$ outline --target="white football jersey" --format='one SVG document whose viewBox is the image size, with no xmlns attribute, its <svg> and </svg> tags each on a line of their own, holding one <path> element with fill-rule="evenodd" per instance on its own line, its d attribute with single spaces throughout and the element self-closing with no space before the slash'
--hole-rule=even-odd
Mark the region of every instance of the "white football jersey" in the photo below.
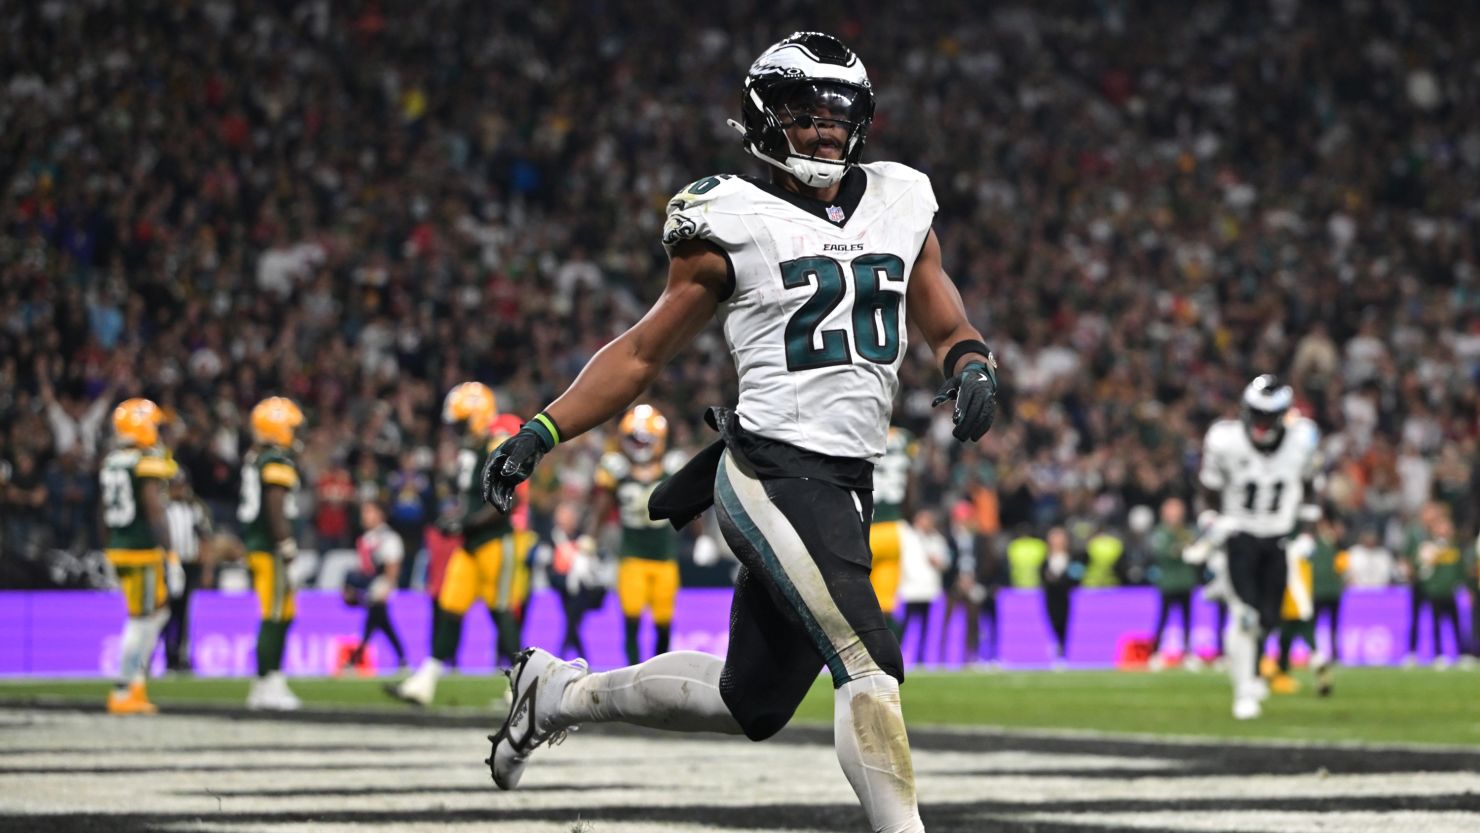
<svg viewBox="0 0 1480 833">
<path fill-rule="evenodd" d="M 874 459 L 881 457 L 898 382 L 897 370 L 906 349 L 905 298 L 910 275 L 938 208 L 928 177 L 902 164 L 878 162 L 859 165 L 844 177 L 837 200 L 831 205 L 786 192 L 768 182 L 727 175 L 709 177 L 694 183 L 670 201 L 663 241 L 669 249 L 686 238 L 713 242 L 726 254 L 734 276 L 733 292 L 720 304 L 719 315 L 739 375 L 739 417 L 745 430 L 825 455 Z"/>
<path fill-rule="evenodd" d="M 1221 515 L 1230 522 L 1231 529 L 1259 537 L 1276 537 L 1290 534 L 1296 529 L 1298 508 L 1305 499 L 1303 484 L 1317 473 L 1320 433 L 1314 422 L 1302 417 L 1288 422 L 1279 446 L 1267 454 L 1253 445 L 1243 424 L 1237 420 L 1220 420 L 1210 427 L 1205 437 L 1200 477 L 1203 486 L 1222 493 Z"/>
</svg>

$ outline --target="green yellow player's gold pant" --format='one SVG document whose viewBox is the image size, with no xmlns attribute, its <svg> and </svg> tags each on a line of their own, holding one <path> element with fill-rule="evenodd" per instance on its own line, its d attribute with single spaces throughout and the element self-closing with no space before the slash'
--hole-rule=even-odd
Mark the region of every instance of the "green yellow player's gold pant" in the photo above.
<svg viewBox="0 0 1480 833">
<path fill-rule="evenodd" d="M 439 607 L 444 611 L 460 616 L 465 615 L 475 600 L 482 599 L 491 611 L 518 611 L 528 597 L 529 587 L 528 554 L 537 541 L 535 533 L 525 531 L 503 536 L 483 543 L 470 552 L 460 546 L 451 556 L 438 598 Z"/>
<path fill-rule="evenodd" d="M 120 588 L 124 595 L 129 617 L 148 617 L 167 604 L 167 590 L 165 576 L 165 551 L 159 548 L 146 549 L 105 549 L 106 558 L 115 568 Z"/>
<path fill-rule="evenodd" d="M 673 620 L 677 594 L 680 582 L 680 573 L 678 563 L 672 560 L 660 560 L 635 557 L 624 557 L 619 561 L 617 587 L 621 607 L 624 618 L 633 619 L 640 617 L 644 609 L 650 608 L 654 626 L 667 627 Z"/>
<path fill-rule="evenodd" d="M 255 551 L 248 554 L 248 563 L 252 576 L 254 590 L 258 598 L 262 620 L 277 621 L 291 621 L 296 614 L 296 601 L 287 566 L 273 553 Z"/>
<path fill-rule="evenodd" d="M 870 527 L 869 540 L 872 556 L 872 566 L 870 577 L 882 611 L 889 615 L 895 610 L 900 580 L 900 558 L 905 520 L 873 523 Z"/>
</svg>

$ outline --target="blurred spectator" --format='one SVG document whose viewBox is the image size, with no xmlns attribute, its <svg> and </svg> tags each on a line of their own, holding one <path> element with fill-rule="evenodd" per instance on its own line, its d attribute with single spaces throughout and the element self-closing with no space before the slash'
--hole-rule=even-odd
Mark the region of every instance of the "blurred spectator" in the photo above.
<svg viewBox="0 0 1480 833">
<path fill-rule="evenodd" d="M 389 601 L 397 585 L 397 575 L 403 567 L 405 554 L 402 537 L 387 524 L 385 510 L 372 500 L 360 503 L 360 526 L 364 530 L 355 543 L 359 558 L 358 569 L 345 581 L 344 596 L 346 603 L 365 607 L 366 613 L 361 639 L 347 660 L 350 666 L 359 666 L 363 660 L 371 638 L 378 631 L 384 634 L 394 651 L 398 670 L 406 666 L 406 657 L 404 647 L 389 613 Z"/>
<path fill-rule="evenodd" d="M 1467 642 L 1459 621 L 1456 594 L 1463 585 L 1467 574 L 1473 569 L 1475 554 L 1471 548 L 1463 546 L 1456 537 L 1452 522 L 1446 515 L 1441 514 L 1435 519 L 1430 537 L 1419 545 L 1416 561 L 1418 586 L 1432 613 L 1434 662 L 1436 667 L 1447 667 L 1463 653 Z M 1444 653 L 1440 624 L 1445 621 L 1449 623 L 1452 634 L 1451 651 Z"/>
<path fill-rule="evenodd" d="M 354 539 L 350 510 L 355 494 L 354 484 L 348 471 L 339 460 L 330 463 L 314 482 L 315 499 L 314 528 L 318 547 L 322 550 L 346 549 Z"/>
<path fill-rule="evenodd" d="M 35 457 L 28 452 L 22 451 L 16 454 L 13 463 L 7 463 L 8 477 L 0 479 L 0 511 L 3 515 L 5 549 L 8 555 L 33 555 L 46 545 L 48 532 L 41 509 L 48 502 L 48 489 L 43 474 L 38 470 Z"/>
<path fill-rule="evenodd" d="M 581 626 L 585 615 L 601 606 L 605 593 L 594 541 L 580 536 L 581 522 L 580 512 L 574 504 L 564 501 L 555 509 L 553 535 L 550 549 L 549 582 L 561 598 L 565 627 L 559 652 L 560 656 L 581 657 L 587 654 L 581 634 Z"/>
<path fill-rule="evenodd" d="M 1343 531 L 1339 523 L 1328 517 L 1318 522 L 1313 535 L 1314 545 L 1310 558 L 1312 575 L 1311 594 L 1312 601 L 1311 638 L 1314 639 L 1322 617 L 1327 618 L 1329 657 L 1317 657 L 1316 666 L 1325 665 L 1324 659 L 1340 660 L 1340 648 L 1339 629 L 1341 604 L 1346 582 L 1344 577 L 1351 560 L 1342 545 Z"/>
<path fill-rule="evenodd" d="M 1400 577 L 1410 587 L 1409 628 L 1408 650 L 1403 664 L 1410 666 L 1416 663 L 1422 608 L 1429 607 L 1432 615 L 1432 604 L 1429 596 L 1424 589 L 1424 567 L 1421 557 L 1440 525 L 1444 512 L 1443 507 L 1436 503 L 1428 503 L 1422 507 L 1417 517 L 1404 530 L 1404 547 L 1398 564 Z"/>
<path fill-rule="evenodd" d="M 1194 538 L 1194 530 L 1186 523 L 1186 506 L 1180 498 L 1168 498 L 1160 505 L 1160 521 L 1151 534 L 1150 545 L 1154 560 L 1152 571 L 1153 581 L 1158 590 L 1160 601 L 1149 663 L 1152 670 L 1159 670 L 1166 664 L 1161 649 L 1165 626 L 1173 608 L 1180 609 L 1184 663 L 1191 658 L 1191 594 L 1198 584 L 1200 568 L 1183 561 L 1183 552 Z"/>
<path fill-rule="evenodd" d="M 79 551 L 98 547 L 96 513 L 97 485 L 95 472 L 85 465 L 80 448 L 75 447 L 60 454 L 48 465 L 45 477 L 46 503 L 49 509 L 51 547 L 59 549 Z"/>
<path fill-rule="evenodd" d="M 1085 573 L 1085 555 L 1072 552 L 1069 534 L 1061 527 L 1055 527 L 1049 530 L 1046 540 L 1046 552 L 1041 571 L 1045 609 L 1053 635 L 1055 646 L 1054 666 L 1061 669 L 1067 656 L 1071 619 L 1071 600 L 1073 589 L 1080 584 Z"/>
<path fill-rule="evenodd" d="M 1356 543 L 1347 549 L 1347 568 L 1344 575 L 1347 586 L 1357 588 L 1382 588 L 1391 585 L 1397 572 L 1395 560 L 1391 552 L 1381 545 L 1377 529 L 1365 526 L 1360 532 Z"/>
<path fill-rule="evenodd" d="M 389 524 L 401 537 L 408 560 L 407 568 L 399 581 L 402 588 L 408 587 L 414 566 L 420 559 L 423 546 L 423 538 L 433 497 L 431 478 L 419 463 L 415 451 L 400 454 L 400 466 L 387 477 L 385 488 L 389 503 Z"/>
<path fill-rule="evenodd" d="M 900 641 L 904 643 L 910 623 L 915 622 L 917 647 L 915 662 L 925 662 L 930 606 L 942 593 L 942 574 L 949 562 L 949 548 L 945 537 L 937 530 L 936 515 L 932 510 L 923 509 L 915 512 L 912 525 L 912 534 L 906 533 L 901 542 L 901 554 L 899 596 L 904 605 L 903 615 L 899 623 Z"/>
</svg>

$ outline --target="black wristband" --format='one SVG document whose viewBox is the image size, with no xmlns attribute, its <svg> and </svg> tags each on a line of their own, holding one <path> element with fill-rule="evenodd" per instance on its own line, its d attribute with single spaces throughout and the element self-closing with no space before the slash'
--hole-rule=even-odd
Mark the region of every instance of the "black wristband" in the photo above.
<svg viewBox="0 0 1480 833">
<path fill-rule="evenodd" d="M 943 364 L 943 373 L 946 378 L 950 378 L 956 374 L 955 365 L 965 354 L 978 353 L 985 357 L 990 357 L 991 353 L 990 349 L 983 341 L 972 339 L 967 339 L 956 343 L 949 350 Z"/>
</svg>

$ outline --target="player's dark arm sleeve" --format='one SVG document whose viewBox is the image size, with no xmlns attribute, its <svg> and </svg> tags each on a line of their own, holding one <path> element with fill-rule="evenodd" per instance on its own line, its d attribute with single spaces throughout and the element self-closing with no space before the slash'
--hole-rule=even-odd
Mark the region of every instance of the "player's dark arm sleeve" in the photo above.
<svg viewBox="0 0 1480 833">
<path fill-rule="evenodd" d="M 263 489 L 263 510 L 266 514 L 268 528 L 274 543 L 291 538 L 293 533 L 292 526 L 287 516 L 286 509 L 287 487 L 270 484 L 264 484 Z"/>
<path fill-rule="evenodd" d="M 141 497 L 146 518 L 160 547 L 171 551 L 177 546 L 179 542 L 172 542 L 166 515 L 163 484 L 160 480 L 153 478 L 141 478 Z"/>
</svg>

